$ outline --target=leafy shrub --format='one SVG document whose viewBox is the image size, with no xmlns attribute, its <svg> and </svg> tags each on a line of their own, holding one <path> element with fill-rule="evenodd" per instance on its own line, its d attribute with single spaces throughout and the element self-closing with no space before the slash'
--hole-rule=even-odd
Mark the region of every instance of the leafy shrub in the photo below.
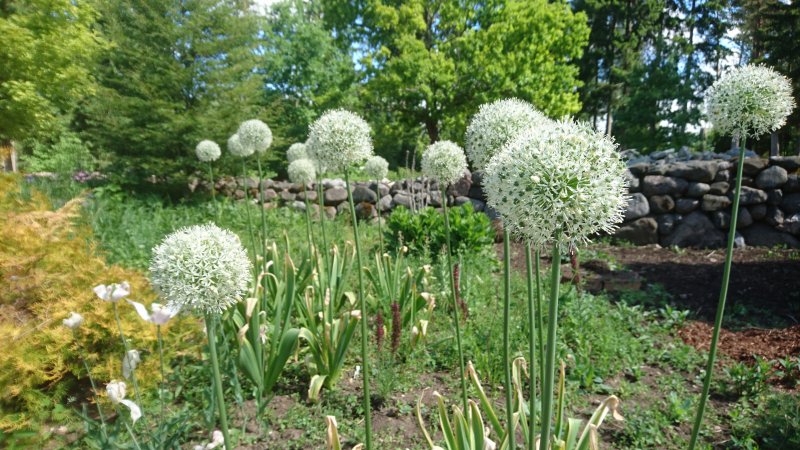
<svg viewBox="0 0 800 450">
<path fill-rule="evenodd" d="M 433 208 L 426 208 L 415 214 L 404 208 L 398 208 L 388 217 L 386 236 L 388 247 L 396 251 L 405 244 L 412 252 L 426 256 L 437 255 L 446 242 L 445 225 L 444 216 Z M 451 253 L 456 254 L 479 253 L 487 251 L 494 242 L 495 233 L 487 216 L 479 212 L 475 212 L 471 204 L 467 204 L 449 209 L 449 213 L 451 233 Z"/>
<path fill-rule="evenodd" d="M 80 170 L 89 171 L 94 169 L 96 162 L 89 149 L 74 133 L 64 133 L 56 142 L 49 144 L 38 142 L 33 143 L 31 154 L 24 158 L 28 172 L 52 172 L 57 174 L 70 175 Z"/>
<path fill-rule="evenodd" d="M 71 412 L 80 408 L 78 404 L 68 405 L 70 398 L 81 400 L 91 397 L 88 380 L 72 332 L 61 324 L 72 310 L 84 316 L 85 322 L 78 332 L 78 344 L 86 352 L 94 379 L 101 384 L 121 377 L 121 358 L 124 353 L 111 305 L 96 298 L 91 288 L 98 284 L 128 280 L 136 301 L 149 303 L 156 298 L 143 274 L 107 264 L 95 254 L 90 228 L 75 223 L 82 198 L 76 198 L 54 212 L 49 202 L 40 192 L 34 191 L 27 195 L 20 195 L 20 177 L 1 176 L 0 184 L 0 275 L 0 340 L 9 344 L 0 354 L 0 429 L 8 431 L 24 428 L 34 422 L 53 421 L 63 423 L 73 417 Z M 159 377 L 158 357 L 150 357 L 157 347 L 155 327 L 142 321 L 131 306 L 120 304 L 122 327 L 132 346 L 140 350 L 144 356 L 137 372 L 143 390 L 153 386 Z M 178 324 L 166 332 L 165 351 L 175 348 L 169 343 L 186 341 L 194 328 L 199 336 L 199 327 L 182 327 Z"/>
</svg>

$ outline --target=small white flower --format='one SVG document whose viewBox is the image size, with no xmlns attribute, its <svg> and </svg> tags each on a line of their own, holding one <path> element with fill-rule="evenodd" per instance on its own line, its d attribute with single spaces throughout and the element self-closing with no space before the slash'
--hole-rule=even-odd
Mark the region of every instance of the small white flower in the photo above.
<svg viewBox="0 0 800 450">
<path fill-rule="evenodd" d="M 63 320 L 63 325 L 71 329 L 75 330 L 80 327 L 84 319 L 81 315 L 75 312 L 71 312 L 69 317 Z"/>
<path fill-rule="evenodd" d="M 132 305 L 143 320 L 158 325 L 165 325 L 168 321 L 179 313 L 179 310 L 171 307 L 165 307 L 158 303 L 152 303 L 151 308 L 152 314 L 148 312 L 143 304 L 129 300 L 125 300 Z"/>
<path fill-rule="evenodd" d="M 707 92 L 705 99 L 708 117 L 718 132 L 736 137 L 755 137 L 776 130 L 784 125 L 787 117 L 795 107 L 790 81 L 770 68 L 759 65 L 746 65 L 732 70 L 718 79 Z"/>
<path fill-rule="evenodd" d="M 202 140 L 196 147 L 195 151 L 197 156 L 200 161 L 205 162 L 211 162 L 216 160 L 220 157 L 221 153 L 220 146 L 216 143 L 212 141 L 208 140 Z"/>
<path fill-rule="evenodd" d="M 205 445 L 198 445 L 194 446 L 194 450 L 207 450 L 214 449 L 220 447 L 224 447 L 224 437 L 221 431 L 215 429 L 212 433 L 212 438 L 211 442 Z"/>
<path fill-rule="evenodd" d="M 310 157 L 316 161 L 323 170 L 344 171 L 355 165 L 359 164 L 372 156 L 372 141 L 370 135 L 371 131 L 367 122 L 357 115 L 345 110 L 337 109 L 328 111 L 310 125 L 307 143 L 307 150 Z"/>
<path fill-rule="evenodd" d="M 240 138 L 238 134 L 234 134 L 228 139 L 227 143 L 227 147 L 230 153 L 235 156 L 242 157 L 246 157 L 251 155 L 254 153 L 254 149 L 251 147 L 244 147 L 241 143 Z"/>
<path fill-rule="evenodd" d="M 267 124 L 257 119 L 254 119 L 245 121 L 241 124 L 236 134 L 238 135 L 240 144 L 251 154 L 254 152 L 259 153 L 263 153 L 271 146 L 273 137 L 271 130 Z"/>
<path fill-rule="evenodd" d="M 530 127 L 545 127 L 552 123 L 549 119 L 527 102 L 516 98 L 509 98 L 481 105 L 479 110 L 470 121 L 466 133 L 466 152 L 474 168 L 482 171 L 495 154 L 511 139 L 519 132 Z"/>
<path fill-rule="evenodd" d="M 252 265 L 238 237 L 234 234 L 211 223 L 182 228 L 169 235 L 154 249 L 150 268 L 151 282 L 156 291 L 167 301 L 166 307 L 172 310 L 187 310 L 203 314 L 220 314 L 241 299 L 247 291 L 251 275 Z"/>
<path fill-rule="evenodd" d="M 305 143 L 293 143 L 288 149 L 286 155 L 288 163 L 291 163 L 296 160 L 303 159 L 308 159 L 309 157 Z"/>
<path fill-rule="evenodd" d="M 361 319 L 362 315 L 362 314 L 361 310 L 353 310 L 350 312 L 350 316 L 358 320 L 359 319 Z"/>
<path fill-rule="evenodd" d="M 302 158 L 304 159 L 297 159 L 289 164 L 287 170 L 290 180 L 294 183 L 304 184 L 304 185 L 312 183 L 316 178 L 316 170 L 314 162 L 309 159 Z"/>
<path fill-rule="evenodd" d="M 439 141 L 429 146 L 422 155 L 421 167 L 424 174 L 428 177 L 436 180 L 445 185 L 449 185 L 457 181 L 463 176 L 467 169 L 467 162 L 463 150 L 456 144 L 450 141 Z"/>
<path fill-rule="evenodd" d="M 388 162 L 380 156 L 376 155 L 367 160 L 366 164 L 364 169 L 367 175 L 373 180 L 379 181 L 384 179 L 388 173 Z"/>
<path fill-rule="evenodd" d="M 102 284 L 94 287 L 93 290 L 96 295 L 102 300 L 116 303 L 121 299 L 129 295 L 131 291 L 130 284 L 126 281 L 122 281 L 124 282 L 107 285 Z"/>
<path fill-rule="evenodd" d="M 589 237 L 600 231 L 611 232 L 622 219 L 627 199 L 627 187 L 624 175 L 625 167 L 613 140 L 593 130 L 587 125 L 570 121 L 559 121 L 546 128 L 532 127 L 521 132 L 504 146 L 486 167 L 483 184 L 489 204 L 502 214 L 504 225 L 536 246 L 542 247 L 555 241 L 572 244 L 587 241 Z"/>
<path fill-rule="evenodd" d="M 106 385 L 107 394 L 112 403 L 116 405 L 121 404 L 129 408 L 131 415 L 132 422 L 135 423 L 142 415 L 141 409 L 132 401 L 125 399 L 126 389 L 126 383 L 121 381 L 112 381 Z"/>
<path fill-rule="evenodd" d="M 139 351 L 135 349 L 130 349 L 125 355 L 122 362 L 122 370 L 124 378 L 129 379 L 136 368 L 141 361 L 140 355 Z"/>
</svg>

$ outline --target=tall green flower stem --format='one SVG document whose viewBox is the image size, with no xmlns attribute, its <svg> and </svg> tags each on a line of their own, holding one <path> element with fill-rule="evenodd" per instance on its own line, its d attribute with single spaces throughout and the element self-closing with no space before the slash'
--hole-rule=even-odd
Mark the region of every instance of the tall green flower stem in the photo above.
<svg viewBox="0 0 800 450">
<path fill-rule="evenodd" d="M 510 237 L 507 224 L 504 223 L 503 229 L 504 267 L 504 292 L 503 315 L 503 351 L 504 373 L 504 384 L 506 403 L 506 411 L 508 446 L 509 449 L 516 449 L 513 419 L 513 395 L 511 377 L 510 338 L 510 308 L 511 286 L 511 272 Z"/>
<path fill-rule="evenodd" d="M 558 305 L 560 281 L 560 250 L 559 237 L 557 235 L 552 248 L 550 290 L 550 301 L 548 309 L 547 337 L 544 375 L 542 387 L 542 405 L 540 418 L 541 426 L 541 448 L 549 448 L 552 415 L 553 411 L 553 394 L 555 373 L 556 339 Z"/>
<path fill-rule="evenodd" d="M 212 197 L 212 201 L 214 204 L 215 212 L 218 220 L 220 215 L 219 206 L 217 202 L 216 195 L 216 191 L 214 178 L 213 173 L 213 164 L 209 160 L 208 165 L 208 171 L 210 183 L 210 188 Z"/>
<path fill-rule="evenodd" d="M 266 212 L 264 206 L 263 206 L 265 202 L 264 197 L 264 181 L 262 168 L 261 163 L 261 157 L 257 154 L 257 166 L 259 177 L 259 192 L 260 198 L 259 205 L 259 209 L 261 213 L 261 228 L 260 243 L 259 247 L 263 253 L 263 248 L 267 235 Z"/>
<path fill-rule="evenodd" d="M 704 379 L 703 387 L 697 410 L 690 441 L 689 449 L 693 450 L 696 446 L 709 392 L 716 355 L 718 342 L 727 296 L 730 278 L 734 245 L 737 225 L 745 155 L 745 143 L 746 139 L 742 137 L 740 147 L 734 196 L 731 217 L 722 282 L 715 319 Z"/>
<path fill-rule="evenodd" d="M 311 223 L 310 204 L 308 198 L 308 194 L 305 183 L 303 189 L 305 208 L 306 223 L 307 241 L 308 239 L 309 257 L 315 261 L 318 259 L 314 257 L 314 247 L 313 236 L 311 227 Z"/>
<path fill-rule="evenodd" d="M 117 302 L 113 302 L 113 308 L 116 321 L 118 329 L 125 353 L 126 359 L 130 348 L 128 342 L 124 335 L 122 328 L 118 310 Z M 142 404 L 140 396 L 138 384 L 136 376 L 135 370 L 131 370 L 131 380 L 133 384 L 134 388 L 134 392 L 136 399 L 137 404 L 140 405 Z M 145 421 L 146 419 L 143 417 Z"/>
<path fill-rule="evenodd" d="M 258 257 L 256 240 L 253 229 L 252 216 L 251 218 L 249 197 L 248 193 L 249 189 L 245 160 L 246 159 L 242 158 L 242 179 L 244 186 L 244 198 L 246 217 L 248 227 L 248 231 L 251 243 L 251 247 L 253 254 L 253 260 L 257 262 L 257 255 Z M 254 275 L 258 273 L 258 269 L 255 263 L 253 267 L 254 271 Z"/>
<path fill-rule="evenodd" d="M 538 339 L 537 346 L 540 350 L 539 355 L 539 381 L 544 380 L 544 338 L 543 334 L 544 326 L 542 304 L 542 291 L 541 280 L 540 257 L 540 250 L 537 248 L 534 252 L 534 263 L 536 290 L 535 304 L 537 320 L 537 329 Z"/>
<path fill-rule="evenodd" d="M 160 413 L 159 424 L 159 429 L 164 424 L 165 410 L 164 392 L 165 378 L 164 360 L 163 343 L 161 329 L 161 325 L 157 325 L 157 338 L 159 350 L 159 359 L 161 376 L 161 380 L 159 386 Z M 163 448 L 163 437 L 162 433 L 159 433 L 161 447 Z"/>
<path fill-rule="evenodd" d="M 380 252 L 381 256 L 384 254 L 385 250 L 384 238 L 382 224 L 382 215 L 380 193 L 380 182 L 376 181 L 376 206 L 378 222 L 379 234 Z M 449 248 L 449 242 L 448 245 Z"/>
<path fill-rule="evenodd" d="M 527 283 L 528 299 L 529 321 L 529 360 L 531 365 L 530 370 L 530 378 L 529 413 L 530 417 L 528 442 L 532 449 L 535 442 L 536 432 L 535 426 L 536 418 L 535 410 L 536 396 L 537 367 L 536 360 L 537 356 L 536 347 L 536 329 L 541 330 L 536 325 L 536 316 L 535 299 L 539 294 L 539 281 L 538 266 L 536 269 L 536 290 L 534 293 L 534 281 L 533 277 L 534 265 L 532 259 L 532 249 L 529 241 L 525 248 L 526 254 Z"/>
<path fill-rule="evenodd" d="M 322 176 L 318 176 L 316 184 L 319 208 L 319 216 L 321 232 L 322 246 L 322 252 L 326 267 L 328 267 L 328 253 L 329 251 L 326 233 L 324 201 L 323 194 L 324 194 L 323 189 Z"/>
<path fill-rule="evenodd" d="M 95 396 L 95 402 L 100 420 L 102 425 L 101 429 L 104 440 L 107 440 L 106 424 L 104 415 L 100 406 L 99 401 L 100 396 L 93 378 L 83 349 L 78 342 L 77 330 L 73 329 L 73 338 L 75 341 L 81 359 L 85 369 Z"/>
<path fill-rule="evenodd" d="M 365 421 L 365 444 L 367 450 L 371 450 L 372 448 L 370 388 L 369 383 L 370 374 L 368 354 L 368 345 L 369 337 L 367 325 L 368 319 L 364 294 L 363 271 L 364 265 L 363 265 L 357 218 L 355 213 L 355 209 L 349 175 L 349 170 L 345 170 L 345 176 L 351 220 L 352 221 L 358 266 L 357 270 L 359 287 L 358 295 L 361 312 L 361 347 L 362 369 L 363 389 Z"/>
<path fill-rule="evenodd" d="M 218 410 L 220 418 L 220 427 L 224 438 L 225 448 L 232 449 L 233 448 L 229 435 L 226 409 L 224 400 L 224 396 L 218 360 L 216 338 L 216 320 L 218 319 L 210 314 L 206 314 L 205 318 L 207 333 L 209 344 L 209 350 L 212 366 L 213 384 L 214 382 Z"/>
<path fill-rule="evenodd" d="M 446 248 L 452 310 L 460 369 L 461 392 L 463 407 L 463 411 L 469 411 L 468 407 L 465 364 L 461 340 L 460 323 L 458 311 L 459 310 L 456 299 L 456 290 L 452 259 L 451 234 L 446 192 L 446 188 L 442 193 L 442 204 L 445 221 Z"/>
</svg>

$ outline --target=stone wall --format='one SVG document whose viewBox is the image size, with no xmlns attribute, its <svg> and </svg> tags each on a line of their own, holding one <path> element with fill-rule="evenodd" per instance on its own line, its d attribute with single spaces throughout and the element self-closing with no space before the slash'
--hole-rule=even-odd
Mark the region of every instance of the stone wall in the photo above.
<svg viewBox="0 0 800 450">
<path fill-rule="evenodd" d="M 727 239 L 736 166 L 735 159 L 673 159 L 668 156 L 663 158 L 632 158 L 627 174 L 630 184 L 631 197 L 624 222 L 614 236 L 638 245 L 651 244 L 685 247 L 723 247 Z M 736 245 L 800 247 L 800 156 L 768 159 L 749 158 L 745 160 L 741 206 L 737 229 Z M 355 182 L 353 193 L 357 215 L 365 219 L 377 217 L 379 209 L 384 215 L 400 205 L 408 208 L 441 207 L 442 193 L 438 183 L 422 179 L 382 183 Z M 319 208 L 315 187 L 264 179 L 264 208 L 286 206 L 304 210 L 306 195 L 316 215 Z M 447 190 L 448 205 L 472 204 L 477 211 L 485 211 L 493 220 L 498 215 L 486 205 L 481 183 L 481 172 L 469 174 Z M 344 180 L 327 178 L 323 183 L 323 200 L 325 215 L 333 217 L 349 208 Z M 217 192 L 238 199 L 243 199 L 247 187 L 251 201 L 258 197 L 258 180 L 227 177 L 216 182 Z"/>
</svg>

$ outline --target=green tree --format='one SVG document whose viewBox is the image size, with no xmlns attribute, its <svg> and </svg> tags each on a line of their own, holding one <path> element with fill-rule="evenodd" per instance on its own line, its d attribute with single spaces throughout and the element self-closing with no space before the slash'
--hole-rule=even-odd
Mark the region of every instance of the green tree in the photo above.
<svg viewBox="0 0 800 450">
<path fill-rule="evenodd" d="M 256 73 L 257 61 L 258 18 L 244 1 L 230 0 L 163 1 L 159 0 L 113 0 L 102 3 L 100 29 L 113 46 L 100 57 L 96 70 L 100 86 L 95 95 L 82 105 L 76 123 L 84 138 L 97 146 L 109 164 L 106 171 L 120 182 L 137 184 L 152 176 L 171 178 L 182 184 L 186 170 L 196 166 L 193 150 L 199 139 L 211 139 L 223 144 L 241 121 L 258 116 L 262 93 L 261 81 Z"/>
<path fill-rule="evenodd" d="M 69 114 L 79 99 L 93 92 L 94 82 L 91 71 L 91 65 L 94 54 L 103 47 L 103 43 L 93 29 L 97 14 L 90 2 L 65 0 L 0 0 L 0 35 L 3 41 L 0 50 L 0 143 L 52 135 L 63 122 L 62 117 Z"/>
<path fill-rule="evenodd" d="M 530 101 L 550 115 L 555 116 L 576 112 L 579 107 L 577 93 L 577 69 L 572 63 L 578 58 L 588 36 L 584 15 L 573 13 L 565 2 L 512 0 L 498 1 L 415 0 L 411 1 L 365 0 L 346 2 L 327 0 L 325 4 L 327 26 L 358 55 L 363 81 L 361 95 L 363 111 L 376 129 L 378 151 L 397 162 L 404 159 L 406 152 L 440 139 L 462 140 L 466 121 L 482 102 L 508 96 L 517 96 Z"/>
</svg>

